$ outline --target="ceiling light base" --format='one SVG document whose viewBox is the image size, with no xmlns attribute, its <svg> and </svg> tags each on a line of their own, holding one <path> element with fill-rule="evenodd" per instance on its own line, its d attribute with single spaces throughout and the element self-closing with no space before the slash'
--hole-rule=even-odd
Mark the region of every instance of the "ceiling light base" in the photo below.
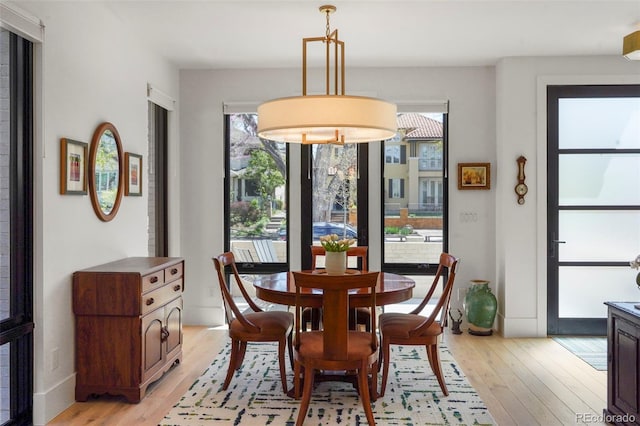
<svg viewBox="0 0 640 426">
<path fill-rule="evenodd" d="M 331 5 L 324 5 L 319 7 L 319 11 L 322 13 L 332 13 L 336 12 L 337 8 L 335 6 Z"/>
</svg>

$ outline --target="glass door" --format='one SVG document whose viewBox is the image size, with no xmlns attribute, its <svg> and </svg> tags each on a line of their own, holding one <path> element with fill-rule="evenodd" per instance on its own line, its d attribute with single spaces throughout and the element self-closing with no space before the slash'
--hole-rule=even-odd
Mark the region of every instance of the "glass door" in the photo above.
<svg viewBox="0 0 640 426">
<path fill-rule="evenodd" d="M 628 263 L 640 253 L 640 85 L 622 86 L 549 86 L 548 94 L 548 334 L 606 335 L 606 301 L 629 301 L 640 300 L 640 292 L 635 283 L 635 272 Z"/>
<path fill-rule="evenodd" d="M 320 245 L 320 236 L 335 234 L 342 238 L 356 239 L 359 246 L 368 246 L 367 206 L 368 202 L 367 192 L 368 178 L 367 160 L 368 156 L 368 144 L 313 144 L 302 150 L 303 177 L 302 182 L 302 211 L 309 213 L 302 216 L 302 254 L 302 269 L 311 268 L 311 254 L 309 246 Z M 356 269 L 358 259 L 350 258 L 348 267 Z M 317 258 L 317 267 L 324 268 L 324 256 Z"/>
</svg>

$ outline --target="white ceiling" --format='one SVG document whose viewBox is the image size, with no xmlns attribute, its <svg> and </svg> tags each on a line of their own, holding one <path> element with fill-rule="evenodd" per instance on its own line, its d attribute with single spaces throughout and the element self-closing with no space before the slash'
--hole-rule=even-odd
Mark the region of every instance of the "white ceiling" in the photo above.
<svg viewBox="0 0 640 426">
<path fill-rule="evenodd" d="M 640 0 L 465 0 L 373 0 L 339 0 L 328 3 L 337 5 L 337 12 L 331 15 L 331 29 L 339 29 L 339 36 L 345 43 L 346 66 L 436 66 L 493 65 L 502 57 L 530 56 L 620 55 L 623 36 L 640 28 Z M 295 0 L 269 1 L 265 0 L 137 1 L 107 1 L 109 8 L 153 49 L 159 52 L 183 68 L 226 68 L 301 67 L 302 37 L 324 36 L 325 32 L 325 16 L 317 10 L 325 1 Z M 323 58 L 323 50 L 309 52 L 312 61 Z"/>
</svg>

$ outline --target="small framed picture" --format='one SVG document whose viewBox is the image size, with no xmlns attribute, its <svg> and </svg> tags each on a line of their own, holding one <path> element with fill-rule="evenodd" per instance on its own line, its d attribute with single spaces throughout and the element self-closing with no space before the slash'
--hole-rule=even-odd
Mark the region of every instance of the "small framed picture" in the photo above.
<svg viewBox="0 0 640 426">
<path fill-rule="evenodd" d="M 130 196 L 142 196 L 142 155 L 125 152 L 125 195 Z"/>
<path fill-rule="evenodd" d="M 458 163 L 458 190 L 490 190 L 490 163 Z"/>
<path fill-rule="evenodd" d="M 87 195 L 87 167 L 88 147 L 87 143 L 77 141 L 65 138 L 61 138 L 60 142 L 60 193 L 64 195 Z"/>
</svg>

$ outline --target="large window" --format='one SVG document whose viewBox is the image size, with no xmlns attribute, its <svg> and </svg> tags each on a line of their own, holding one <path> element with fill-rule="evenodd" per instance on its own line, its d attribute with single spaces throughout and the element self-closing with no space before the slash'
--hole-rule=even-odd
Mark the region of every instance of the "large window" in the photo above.
<svg viewBox="0 0 640 426">
<path fill-rule="evenodd" d="M 32 252 L 33 227 L 32 222 L 32 183 L 33 179 L 32 160 L 33 133 L 32 126 L 32 43 L 0 28 L 0 116 L 0 205 L 0 306 L 0 424 L 31 424 L 32 413 L 33 375 L 33 329 L 32 296 L 33 289 Z"/>
<path fill-rule="evenodd" d="M 437 266 L 440 253 L 446 250 L 446 113 L 399 113 L 398 118 L 398 132 L 396 137 L 383 143 L 383 222 L 383 269 L 406 274 L 433 274 Z"/>
<path fill-rule="evenodd" d="M 240 272 L 269 272 L 286 270 L 288 265 L 287 188 L 287 165 L 288 149 L 286 144 L 263 140 L 257 136 L 257 114 L 252 113 L 225 114 L 226 126 L 226 169 L 225 184 L 226 242 L 225 249 L 234 252 Z"/>
</svg>

